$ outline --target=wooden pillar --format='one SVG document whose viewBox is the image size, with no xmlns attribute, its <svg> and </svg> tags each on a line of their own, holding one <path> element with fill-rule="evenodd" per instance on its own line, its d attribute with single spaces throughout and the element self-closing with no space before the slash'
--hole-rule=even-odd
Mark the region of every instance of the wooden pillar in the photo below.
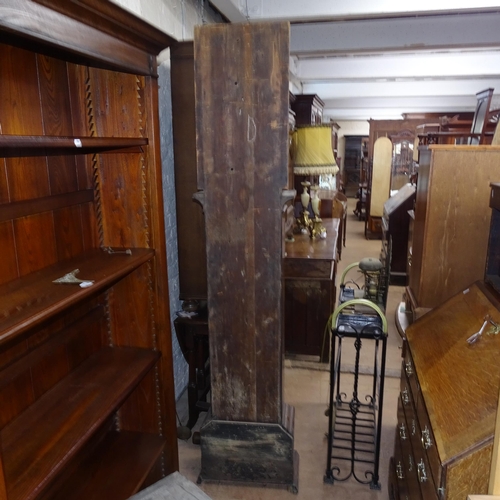
<svg viewBox="0 0 500 500">
<path fill-rule="evenodd" d="M 205 216 L 207 248 L 207 261 L 212 417 L 201 431 L 202 461 L 201 480 L 281 484 L 296 488 L 296 454 L 293 449 L 293 410 L 284 405 L 282 396 L 283 354 L 282 274 L 281 269 L 283 191 L 287 183 L 288 145 L 288 83 L 289 23 L 263 23 L 259 24 L 223 24 L 197 27 L 195 31 L 195 80 L 198 176 Z"/>
</svg>

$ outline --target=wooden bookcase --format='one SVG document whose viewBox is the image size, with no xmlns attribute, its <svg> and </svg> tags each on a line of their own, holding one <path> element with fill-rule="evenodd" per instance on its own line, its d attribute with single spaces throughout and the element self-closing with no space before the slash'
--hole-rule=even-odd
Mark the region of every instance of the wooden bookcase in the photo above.
<svg viewBox="0 0 500 500">
<path fill-rule="evenodd" d="M 172 39 L 108 1 L 82 0 L 77 3 L 54 0 L 7 0 L 0 2 L 0 245 L 3 253 L 0 262 L 0 496 L 2 500 L 54 498 L 62 499 L 91 498 L 124 499 L 178 467 L 165 243 L 160 164 L 156 56 Z M 94 282 L 83 288 L 76 284 L 54 284 L 55 280 L 78 269 L 76 277 Z"/>
</svg>

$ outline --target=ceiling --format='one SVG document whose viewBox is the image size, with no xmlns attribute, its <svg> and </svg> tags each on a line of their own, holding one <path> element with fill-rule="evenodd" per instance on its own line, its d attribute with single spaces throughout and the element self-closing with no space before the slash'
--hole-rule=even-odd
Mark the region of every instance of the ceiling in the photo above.
<svg viewBox="0 0 500 500">
<path fill-rule="evenodd" d="M 316 94 L 325 102 L 324 119 L 336 121 L 401 118 L 403 113 L 440 113 L 449 115 L 454 112 L 475 111 L 476 93 L 487 88 L 497 89 L 493 101 L 493 107 L 500 107 L 500 0 L 433 0 L 421 0 L 413 5 L 399 0 L 268 0 L 211 0 L 212 4 L 232 22 L 252 22 L 286 20 L 291 21 L 290 58 L 290 79 L 294 93 Z"/>
</svg>

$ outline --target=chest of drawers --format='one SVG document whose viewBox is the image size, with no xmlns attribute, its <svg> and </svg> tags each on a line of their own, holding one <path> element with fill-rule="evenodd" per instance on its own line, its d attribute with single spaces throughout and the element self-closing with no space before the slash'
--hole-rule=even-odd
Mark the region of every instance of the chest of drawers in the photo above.
<svg viewBox="0 0 500 500">
<path fill-rule="evenodd" d="M 499 297 L 480 280 L 456 295 L 409 326 L 407 330 L 402 369 L 395 447 L 389 480 L 390 499 L 463 500 L 469 494 L 483 494 L 487 492 L 500 380 L 498 361 L 500 353 L 500 335 L 484 333 L 476 343 L 470 345 L 466 340 L 481 328 L 487 314 L 496 322 L 500 322 Z"/>
</svg>

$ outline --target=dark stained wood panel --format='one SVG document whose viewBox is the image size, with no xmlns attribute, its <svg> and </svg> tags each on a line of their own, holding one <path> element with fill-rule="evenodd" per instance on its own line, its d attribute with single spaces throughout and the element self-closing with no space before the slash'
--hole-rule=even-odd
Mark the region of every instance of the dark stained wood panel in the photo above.
<svg viewBox="0 0 500 500">
<path fill-rule="evenodd" d="M 69 84 L 67 74 L 67 62 L 41 55 L 37 55 L 37 66 L 39 78 L 40 92 L 40 101 L 41 105 L 44 134 L 51 136 L 67 136 L 72 134 L 71 109 L 70 103 Z"/>
<path fill-rule="evenodd" d="M 165 439 L 157 435 L 126 432 L 111 432 L 96 449 L 94 453 L 83 460 L 64 484 L 59 486 L 55 492 L 48 494 L 46 498 L 52 500 L 87 500 L 93 498 L 128 498 L 134 494 L 142 487 L 147 475 L 165 447 Z M 109 477 L 120 477 L 120 482 L 109 481 Z"/>
<path fill-rule="evenodd" d="M 281 207 L 281 193 L 287 182 L 288 148 L 288 82 L 289 26 L 285 23 L 204 26 L 195 32 L 195 78 L 198 163 L 203 177 L 207 245 L 209 322 L 212 387 L 212 413 L 222 420 L 281 422 L 282 380 Z"/>
<path fill-rule="evenodd" d="M 112 30 L 113 22 L 113 17 L 94 15 L 94 21 L 87 19 L 83 23 L 77 17 L 73 19 L 30 0 L 3 0 L 0 10 L 0 40 L 7 41 L 29 48 L 34 39 L 38 39 L 38 51 L 75 62 L 142 74 L 156 74 L 156 59 L 133 42 L 135 33 L 129 31 L 127 40 L 117 38 Z M 148 37 L 147 31 L 143 31 L 145 26 L 155 34 L 161 32 L 143 22 L 142 27 L 142 34 L 144 38 Z M 107 0 L 106 5 L 110 12 L 124 11 Z M 107 24 L 111 33 L 104 33 L 100 28 Z M 74 12 L 77 6 L 66 6 L 64 10 Z M 172 39 L 163 33 L 163 42 L 169 43 Z M 48 7 L 58 3 L 48 0 L 43 0 Z M 155 43 L 148 46 L 154 50 L 159 50 Z M 122 31 L 118 23 L 118 31 Z M 40 23 L 41 18 L 44 22 Z"/>
<path fill-rule="evenodd" d="M 47 212 L 24 218 L 14 220 L 14 230 L 16 247 L 24 249 L 22 253 L 18 253 L 18 262 L 20 277 L 49 266 L 57 262 L 57 250 L 55 238 L 55 231 L 53 218 L 51 212 Z"/>
<path fill-rule="evenodd" d="M 35 53 L 1 44 L 0 73 L 2 77 L 0 81 L 0 121 L 2 134 L 20 134 L 41 135 L 43 132 L 40 105 L 40 94 Z"/>
<path fill-rule="evenodd" d="M 94 194 L 92 190 L 86 190 L 47 197 L 21 201 L 8 204 L 0 204 L 0 222 L 4 222 L 9 220 L 57 209 L 65 208 L 74 205 L 92 202 L 94 198 Z"/>
<path fill-rule="evenodd" d="M 207 296 L 207 271 L 205 221 L 202 205 L 193 199 L 193 194 L 197 193 L 202 187 L 202 176 L 198 174 L 196 154 L 195 90 L 194 73 L 194 51 L 193 42 L 183 42 L 171 47 L 171 69 L 172 113 L 173 129 L 176 207 L 178 252 L 179 264 L 179 296 L 181 300 L 199 299 L 206 300 Z"/>
<path fill-rule="evenodd" d="M 2 257 L 0 260 L 0 275 L 2 283 L 10 281 L 18 277 L 18 265 L 14 240 L 14 230 L 12 222 L 0 222 L 0 241 L 2 241 Z"/>
</svg>

